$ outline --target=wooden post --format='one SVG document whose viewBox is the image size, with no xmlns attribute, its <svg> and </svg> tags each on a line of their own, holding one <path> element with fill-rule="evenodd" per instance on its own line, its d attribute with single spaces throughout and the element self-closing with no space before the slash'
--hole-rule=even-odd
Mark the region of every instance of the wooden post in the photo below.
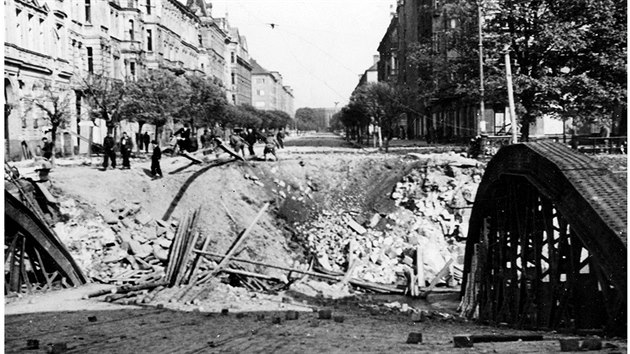
<svg viewBox="0 0 630 354">
<path fill-rule="evenodd" d="M 417 279 L 418 285 L 420 288 L 424 288 L 425 286 L 424 265 L 423 262 L 423 252 L 419 244 L 416 247 L 416 259 L 417 275 Z"/>
<path fill-rule="evenodd" d="M 506 76 L 507 85 L 508 93 L 508 98 L 510 111 L 512 130 L 512 143 L 514 144 L 518 142 L 517 132 L 517 128 L 514 98 L 513 92 L 512 81 L 511 63 L 509 51 L 509 48 L 506 48 L 505 54 Z"/>
</svg>

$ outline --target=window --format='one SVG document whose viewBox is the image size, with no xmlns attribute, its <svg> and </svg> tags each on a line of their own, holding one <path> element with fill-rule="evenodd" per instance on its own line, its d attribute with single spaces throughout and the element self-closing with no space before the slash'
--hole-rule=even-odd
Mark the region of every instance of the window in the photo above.
<svg viewBox="0 0 630 354">
<path fill-rule="evenodd" d="M 260 96 L 264 96 L 265 93 L 264 90 L 257 90 L 257 95 Z"/>
<path fill-rule="evenodd" d="M 87 51 L 87 64 L 89 74 L 94 72 L 93 63 L 93 48 L 91 47 L 86 47 Z"/>
<path fill-rule="evenodd" d="M 231 84 L 233 84 L 234 85 L 236 81 L 236 77 L 235 73 L 231 73 Z"/>
<path fill-rule="evenodd" d="M 236 103 L 236 95 L 234 94 L 232 94 L 232 100 L 235 105 Z"/>
<path fill-rule="evenodd" d="M 150 15 L 151 13 L 151 0 L 146 0 L 146 13 Z"/>
<path fill-rule="evenodd" d="M 85 20 L 87 23 L 91 23 L 91 0 L 85 0 Z"/>
<path fill-rule="evenodd" d="M 136 71 L 135 68 L 135 62 L 130 62 L 130 67 L 129 65 L 130 71 L 130 76 L 133 78 L 135 78 Z"/>
<path fill-rule="evenodd" d="M 233 52 L 231 52 L 231 63 L 235 63 L 235 53 Z"/>
<path fill-rule="evenodd" d="M 134 22 L 133 20 L 129 20 L 129 38 L 132 42 L 134 39 Z"/>
<path fill-rule="evenodd" d="M 200 33 L 198 36 L 198 40 L 199 46 L 203 46 L 203 43 L 202 36 Z"/>
<path fill-rule="evenodd" d="M 148 29 L 150 30 L 147 30 L 147 51 L 152 51 L 152 30 Z"/>
</svg>

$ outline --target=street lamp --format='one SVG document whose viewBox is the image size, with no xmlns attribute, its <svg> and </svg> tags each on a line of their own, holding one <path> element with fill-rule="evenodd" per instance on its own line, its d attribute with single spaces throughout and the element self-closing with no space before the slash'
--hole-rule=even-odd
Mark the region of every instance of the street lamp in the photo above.
<svg viewBox="0 0 630 354">
<path fill-rule="evenodd" d="M 485 106 L 484 97 L 485 93 L 484 82 L 484 71 L 483 42 L 482 21 L 483 23 L 482 8 L 482 0 L 477 0 L 478 18 L 478 36 L 479 44 L 478 42 L 479 62 L 480 90 L 480 115 L 479 120 L 477 123 L 477 134 L 479 135 L 481 132 L 481 123 L 485 118 Z"/>
</svg>

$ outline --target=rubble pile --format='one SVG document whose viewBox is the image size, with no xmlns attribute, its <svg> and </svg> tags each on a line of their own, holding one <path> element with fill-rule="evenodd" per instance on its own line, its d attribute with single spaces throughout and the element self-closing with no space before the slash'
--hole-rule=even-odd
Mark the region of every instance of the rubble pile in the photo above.
<svg viewBox="0 0 630 354">
<path fill-rule="evenodd" d="M 160 220 L 152 218 L 142 207 L 139 202 L 127 203 L 114 200 L 109 203 L 108 210 L 100 211 L 102 221 L 94 218 L 85 218 L 82 211 L 73 199 L 68 199 L 60 203 L 60 212 L 68 217 L 70 221 L 57 223 L 53 228 L 87 276 L 98 282 L 117 284 L 135 284 L 157 280 L 163 277 L 169 249 L 175 235 L 176 221 L 168 225 Z"/>
<path fill-rule="evenodd" d="M 310 250 L 322 268 L 332 272 L 347 272 L 352 261 L 358 262 L 351 270 L 352 277 L 371 282 L 402 285 L 407 283 L 406 274 L 416 269 L 418 256 L 422 259 L 424 279 L 419 280 L 422 287 L 432 281 L 449 260 L 453 259 L 448 277 L 451 284 L 460 284 L 465 248 L 464 241 L 475 195 L 484 170 L 476 160 L 452 157 L 429 160 L 423 168 L 412 170 L 396 184 L 391 197 L 399 208 L 394 212 L 387 215 L 374 214 L 362 223 L 356 222 L 362 218 L 358 212 L 341 210 L 322 213 L 315 222 L 298 227 L 298 231 L 305 235 Z"/>
</svg>

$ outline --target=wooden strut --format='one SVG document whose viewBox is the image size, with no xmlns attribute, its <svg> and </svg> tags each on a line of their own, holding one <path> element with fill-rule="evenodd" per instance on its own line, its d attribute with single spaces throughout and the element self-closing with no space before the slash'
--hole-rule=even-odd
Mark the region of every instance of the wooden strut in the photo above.
<svg viewBox="0 0 630 354">
<path fill-rule="evenodd" d="M 261 262 L 238 258 L 232 258 L 231 260 L 233 261 L 268 267 L 288 271 L 335 281 L 340 281 L 343 277 L 319 273 L 281 266 L 273 265 Z M 372 290 L 391 293 L 396 293 L 400 294 L 404 292 L 404 290 L 387 286 L 349 278 L 348 283 L 360 287 Z M 212 252 L 208 252 L 195 249 L 193 252 L 207 256 L 220 258 L 225 256 L 224 255 Z"/>
<path fill-rule="evenodd" d="M 200 284 L 214 277 L 227 265 L 231 258 L 237 251 L 243 243 L 255 225 L 270 205 L 270 203 L 265 203 L 256 216 L 252 222 L 239 237 L 227 254 L 226 254 L 221 262 L 216 266 L 212 272 L 205 277 L 199 281 Z M 193 300 L 207 295 L 208 289 L 202 289 L 194 295 L 192 299 Z"/>
</svg>

